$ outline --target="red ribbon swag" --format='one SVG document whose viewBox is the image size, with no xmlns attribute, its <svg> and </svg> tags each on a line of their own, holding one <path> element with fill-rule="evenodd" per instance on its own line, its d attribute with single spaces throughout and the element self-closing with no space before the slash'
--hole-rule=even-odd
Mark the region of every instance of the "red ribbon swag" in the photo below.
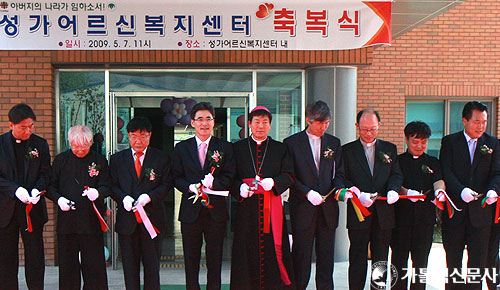
<svg viewBox="0 0 500 290">
<path fill-rule="evenodd" d="M 33 205 L 34 204 L 30 203 L 26 205 L 26 210 L 25 208 L 27 223 L 27 231 L 29 232 L 33 232 L 33 230 L 31 220 L 30 213 L 33 207 Z M 44 191 L 41 192 L 36 196 L 39 197 L 46 193 L 45 189 Z"/>
<path fill-rule="evenodd" d="M 281 196 L 274 195 L 272 191 L 266 191 L 259 185 L 256 190 L 252 190 L 254 194 L 262 194 L 264 199 L 264 206 L 263 210 L 264 218 L 264 225 L 263 229 L 264 233 L 269 233 L 272 226 L 272 231 L 277 261 L 279 268 L 281 278 L 285 285 L 291 285 L 291 280 L 290 280 L 282 259 L 282 242 L 283 210 Z M 250 188 L 254 188 L 254 178 L 246 178 L 241 181 L 247 184 Z"/>
</svg>

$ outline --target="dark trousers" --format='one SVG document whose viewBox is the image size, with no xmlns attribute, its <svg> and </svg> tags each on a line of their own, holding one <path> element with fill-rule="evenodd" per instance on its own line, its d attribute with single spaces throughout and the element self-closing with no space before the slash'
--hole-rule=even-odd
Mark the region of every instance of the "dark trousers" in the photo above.
<svg viewBox="0 0 500 290">
<path fill-rule="evenodd" d="M 398 289 L 396 290 L 408 289 L 408 277 L 412 278 L 410 286 L 410 289 L 415 290 L 424 290 L 425 288 L 426 274 L 425 276 L 428 261 L 428 257 L 431 249 L 433 239 L 434 225 L 430 224 L 422 224 L 424 225 L 405 226 L 397 227 L 393 230 L 391 243 L 392 255 L 391 263 L 395 266 L 398 276 L 396 283 L 391 289 Z M 408 267 L 408 260 L 410 252 L 412 263 L 411 268 Z M 413 278 L 410 273 L 415 273 Z"/>
<path fill-rule="evenodd" d="M 104 251 L 103 233 L 91 234 L 64 234 L 58 233 L 58 250 L 59 272 L 59 289 L 72 290 L 81 290 L 81 273 L 84 281 L 83 290 L 107 290 L 108 287 Z M 78 260 L 80 255 L 81 262 Z"/>
<path fill-rule="evenodd" d="M 372 265 L 378 262 L 388 262 L 388 252 L 391 236 L 392 229 L 383 230 L 379 227 L 377 219 L 373 219 L 370 228 L 359 230 L 349 229 L 348 234 L 350 242 L 349 255 L 349 267 L 348 272 L 349 290 L 363 290 L 364 288 L 367 272 L 367 264 L 368 244 L 370 243 Z M 371 276 L 371 289 L 378 289 L 373 286 L 375 277 Z"/>
<path fill-rule="evenodd" d="M 199 279 L 199 274 L 201 254 L 201 249 L 204 237 L 206 245 L 205 250 L 207 265 L 207 290 L 221 289 L 221 275 L 222 257 L 224 237 L 227 221 L 220 222 L 213 220 L 206 208 L 202 208 L 198 217 L 194 223 L 181 223 L 181 228 L 185 266 L 186 286 L 187 290 L 200 290 Z"/>
<path fill-rule="evenodd" d="M 294 227 L 293 230 L 293 242 L 292 255 L 296 281 L 296 289 L 305 290 L 309 282 L 311 267 L 313 245 L 315 244 L 316 260 L 316 288 L 325 290 L 334 288 L 333 278 L 334 262 L 335 229 L 332 229 L 327 226 L 321 211 L 317 211 L 310 228 L 304 230 L 300 230 Z"/>
<path fill-rule="evenodd" d="M 490 235 L 488 250 L 487 266 L 487 273 L 486 277 L 487 285 L 489 290 L 496 290 L 499 283 L 499 254 L 500 232 L 500 228 L 495 228 L 499 226 L 497 225 L 492 227 Z"/>
<path fill-rule="evenodd" d="M 160 277 L 159 277 L 162 235 L 160 234 L 152 240 L 143 224 L 138 224 L 134 232 L 130 235 L 119 235 L 119 241 L 122 258 L 123 270 L 125 281 L 126 290 L 140 290 L 140 265 L 142 260 L 144 271 L 144 290 L 160 290 Z"/>
<path fill-rule="evenodd" d="M 1 280 L 0 288 L 3 290 L 18 290 L 18 270 L 19 262 L 18 258 L 19 254 L 18 244 L 19 240 L 19 232 L 21 236 L 24 246 L 25 266 L 25 276 L 28 289 L 33 290 L 37 290 L 44 289 L 44 275 L 45 265 L 43 237 L 42 236 L 43 228 L 34 227 L 31 233 L 26 230 L 26 226 L 21 225 L 15 215 L 7 226 L 0 229 L 0 282 Z"/>
<path fill-rule="evenodd" d="M 489 237 L 491 226 L 481 227 L 473 227 L 468 216 L 465 222 L 460 224 L 443 224 L 442 230 L 443 244 L 446 254 L 446 259 L 448 271 L 448 276 L 446 284 L 446 289 L 481 289 L 481 278 L 484 274 L 484 269 L 486 265 L 487 257 Z M 463 251 L 467 244 L 468 258 L 467 267 L 473 271 L 480 270 L 479 274 L 472 274 L 465 277 L 455 273 L 462 273 L 462 265 Z M 465 285 L 464 278 L 467 280 Z"/>
</svg>

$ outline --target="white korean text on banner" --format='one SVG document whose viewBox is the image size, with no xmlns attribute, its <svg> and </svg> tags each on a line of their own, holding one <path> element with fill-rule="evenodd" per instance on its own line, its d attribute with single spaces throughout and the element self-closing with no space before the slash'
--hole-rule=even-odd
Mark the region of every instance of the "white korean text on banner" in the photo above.
<svg viewBox="0 0 500 290">
<path fill-rule="evenodd" d="M 185 0 L 163 0 L 131 1 L 121 0 L 101 2 L 95 1 L 0 1 L 0 50 L 113 50 L 128 49 L 212 50 L 337 50 L 358 48 L 380 44 L 391 44 L 392 39 L 391 24 L 391 1 L 327 0 L 300 1 L 296 0 L 266 2 L 218 0 L 203 1 Z"/>
</svg>

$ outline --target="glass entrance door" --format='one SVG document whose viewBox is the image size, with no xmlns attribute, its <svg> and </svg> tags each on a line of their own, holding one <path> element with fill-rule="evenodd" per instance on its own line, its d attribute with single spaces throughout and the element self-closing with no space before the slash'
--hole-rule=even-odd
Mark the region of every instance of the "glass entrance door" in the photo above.
<svg viewBox="0 0 500 290">
<path fill-rule="evenodd" d="M 201 101 L 210 102 L 215 108 L 215 123 L 213 135 L 230 142 L 238 140 L 247 136 L 247 114 L 250 100 L 253 96 L 248 93 L 225 93 L 195 92 L 191 93 L 131 92 L 111 92 L 110 97 L 110 110 L 109 114 L 111 154 L 129 148 L 129 144 L 126 129 L 129 119 L 140 116 L 146 117 L 153 123 L 153 130 L 150 145 L 166 152 L 171 156 L 175 145 L 179 142 L 195 136 L 194 128 L 189 125 L 189 112 L 193 104 Z M 168 228 L 163 242 L 162 259 L 162 266 L 183 266 L 183 256 L 180 224 L 177 219 L 181 197 L 181 193 L 175 189 L 164 201 Z M 116 234 L 110 237 L 112 264 L 115 269 L 119 258 L 119 254 Z M 232 242 L 230 228 L 229 223 L 225 241 L 224 258 L 230 259 L 230 246 Z M 116 208 L 113 204 L 111 212 L 112 219 L 114 224 Z M 173 116 L 172 111 L 172 104 L 176 109 L 177 115 Z"/>
</svg>

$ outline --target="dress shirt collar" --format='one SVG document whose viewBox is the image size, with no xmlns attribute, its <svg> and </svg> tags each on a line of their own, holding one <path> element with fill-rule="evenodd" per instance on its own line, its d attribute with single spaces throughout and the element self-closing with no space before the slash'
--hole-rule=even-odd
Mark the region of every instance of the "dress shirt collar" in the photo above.
<svg viewBox="0 0 500 290">
<path fill-rule="evenodd" d="M 360 139 L 360 141 L 363 146 L 363 147 L 368 148 L 375 146 L 377 140 L 376 139 L 372 142 L 370 143 L 366 143 Z"/>
<path fill-rule="evenodd" d="M 143 156 L 142 154 L 141 158 L 144 158 L 146 154 L 147 149 L 149 148 L 147 146 L 143 151 Z M 136 151 L 132 148 L 131 147 L 132 155 L 135 161 L 135 155 Z"/>
<path fill-rule="evenodd" d="M 320 139 L 322 138 L 313 134 L 310 134 L 310 133 L 306 131 L 306 133 L 309 139 L 316 140 Z"/>
<path fill-rule="evenodd" d="M 471 139 L 476 140 L 476 143 L 478 139 L 474 139 L 467 135 L 467 132 L 466 134 L 465 129 L 463 132 L 466 139 L 466 141 L 468 144 Z"/>
<path fill-rule="evenodd" d="M 207 147 L 205 148 L 208 148 L 208 146 L 212 137 L 211 135 L 207 140 L 203 141 L 200 141 L 202 140 L 197 137 L 199 136 L 195 136 L 196 144 L 197 142 L 197 147 L 199 147 L 201 143 L 206 143 Z"/>
</svg>

